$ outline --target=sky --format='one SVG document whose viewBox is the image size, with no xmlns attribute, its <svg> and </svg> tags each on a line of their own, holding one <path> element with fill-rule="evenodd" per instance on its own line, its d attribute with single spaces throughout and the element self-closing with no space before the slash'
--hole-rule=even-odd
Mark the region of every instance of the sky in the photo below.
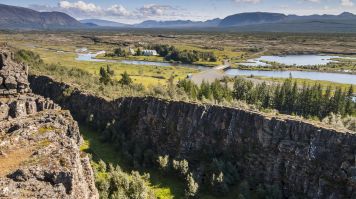
<svg viewBox="0 0 356 199">
<path fill-rule="evenodd" d="M 307 15 L 314 14 L 339 14 L 346 11 L 356 13 L 356 0 L 1 0 L 0 3 L 5 4 L 26 7 L 39 11 L 59 11 L 64 12 L 78 19 L 102 19 L 125 23 L 138 23 L 147 20 L 191 20 L 195 21 L 206 20 L 216 18 L 223 18 L 229 15 L 244 12 L 255 12 L 259 11 L 268 12 L 275 12 L 287 14 Z"/>
</svg>

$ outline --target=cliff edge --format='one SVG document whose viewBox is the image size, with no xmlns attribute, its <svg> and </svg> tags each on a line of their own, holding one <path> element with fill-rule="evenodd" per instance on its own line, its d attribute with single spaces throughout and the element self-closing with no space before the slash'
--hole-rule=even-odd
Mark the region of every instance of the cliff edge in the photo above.
<svg viewBox="0 0 356 199">
<path fill-rule="evenodd" d="M 224 165 L 229 165 L 228 169 L 222 169 L 224 176 L 231 176 L 231 170 L 237 170 L 240 180 L 249 180 L 251 187 L 256 187 L 260 184 L 267 186 L 275 186 L 284 198 L 356 198 L 356 133 L 313 124 L 307 121 L 281 117 L 268 117 L 260 113 L 245 110 L 211 105 L 203 105 L 185 102 L 164 100 L 151 97 L 135 97 L 121 98 L 111 101 L 74 89 L 70 85 L 55 81 L 48 77 L 29 77 L 34 92 L 50 98 L 70 111 L 76 120 L 91 125 L 95 128 L 104 129 L 104 137 L 110 142 L 120 147 L 118 151 L 126 151 L 128 157 L 135 157 L 134 161 L 138 164 L 143 163 L 148 152 L 152 154 L 167 155 L 174 159 L 187 160 L 191 171 L 195 173 L 197 181 L 202 184 L 211 182 L 211 174 L 208 166 L 215 160 Z M 237 179 L 231 183 L 238 183 Z"/>
<path fill-rule="evenodd" d="M 13 62 L 13 55 L 7 47 L 3 46 L 0 49 L 0 198 L 95 198 L 99 197 L 95 186 L 93 173 L 88 156 L 80 152 L 79 147 L 82 141 L 77 123 L 73 119 L 68 111 L 64 111 L 52 101 L 32 93 L 29 87 L 27 66 Z"/>
</svg>

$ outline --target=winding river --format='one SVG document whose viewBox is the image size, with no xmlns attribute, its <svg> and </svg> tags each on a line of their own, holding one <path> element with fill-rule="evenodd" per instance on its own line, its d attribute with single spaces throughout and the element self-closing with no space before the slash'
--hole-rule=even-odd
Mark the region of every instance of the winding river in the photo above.
<svg viewBox="0 0 356 199">
<path fill-rule="evenodd" d="M 248 70 L 230 69 L 225 71 L 225 75 L 236 76 L 260 76 L 280 78 L 288 78 L 291 74 L 293 78 L 300 78 L 314 80 L 330 81 L 333 82 L 347 84 L 352 84 L 356 85 L 356 74 L 331 73 L 321 72 L 299 71 L 270 71 Z M 85 54 L 78 54 L 76 60 L 79 61 L 105 62 L 114 63 L 121 63 L 137 65 L 147 65 L 165 67 L 169 66 L 180 67 L 186 67 L 193 68 L 201 70 L 206 70 L 211 69 L 211 67 L 201 66 L 189 64 L 185 64 L 165 62 L 136 61 L 134 60 L 114 60 L 98 59 L 94 58 L 99 54 L 87 53 Z M 307 62 L 307 60 L 312 60 L 313 64 L 318 64 L 322 65 L 330 62 L 332 58 L 339 58 L 335 56 L 306 55 L 294 56 L 283 57 L 275 56 L 273 57 L 277 59 L 282 59 L 282 62 L 291 63 L 297 63 L 305 65 Z M 269 61 L 279 61 L 277 60 L 272 60 L 273 56 L 269 56 Z M 293 62 L 293 58 L 298 59 Z M 266 56 L 261 58 L 266 59 Z M 101 52 L 101 54 L 105 51 Z"/>
</svg>

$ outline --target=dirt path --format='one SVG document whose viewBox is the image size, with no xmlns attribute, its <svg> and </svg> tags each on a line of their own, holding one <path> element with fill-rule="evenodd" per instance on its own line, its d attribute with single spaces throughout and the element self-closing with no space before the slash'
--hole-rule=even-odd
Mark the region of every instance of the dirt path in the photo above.
<svg viewBox="0 0 356 199">
<path fill-rule="evenodd" d="M 29 159 L 32 154 L 32 149 L 28 147 L 24 148 L 14 149 L 4 152 L 7 154 L 3 155 L 0 155 L 0 177 L 4 177 L 5 176 L 15 169 L 18 168 L 21 164 L 22 163 L 28 159 Z"/>
</svg>

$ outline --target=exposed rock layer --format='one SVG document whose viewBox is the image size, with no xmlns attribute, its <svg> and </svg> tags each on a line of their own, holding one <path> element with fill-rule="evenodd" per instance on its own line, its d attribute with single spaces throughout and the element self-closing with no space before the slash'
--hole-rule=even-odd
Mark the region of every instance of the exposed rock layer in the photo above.
<svg viewBox="0 0 356 199">
<path fill-rule="evenodd" d="M 25 93 L 30 92 L 29 88 L 28 77 L 27 79 L 28 73 L 28 67 L 25 65 L 16 63 L 13 61 L 14 55 L 13 53 L 4 47 L 0 50 L 0 94 L 1 96 L 19 93 Z"/>
<path fill-rule="evenodd" d="M 77 123 L 73 119 L 68 111 L 62 111 L 59 106 L 50 100 L 30 93 L 29 84 L 27 78 L 27 67 L 13 62 L 11 53 L 6 49 L 0 49 L 0 78 L 2 78 L 4 83 L 0 85 L 0 198 L 66 198 L 70 199 L 79 198 L 87 199 L 92 198 L 98 198 L 98 194 L 94 183 L 94 177 L 88 157 L 80 152 L 79 147 L 82 142 Z"/>
<path fill-rule="evenodd" d="M 103 128 L 110 124 L 116 128 L 116 133 L 113 137 L 123 136 L 127 141 L 134 141 L 141 147 L 149 147 L 154 153 L 187 159 L 194 164 L 198 164 L 199 159 L 208 150 L 217 157 L 228 154 L 238 168 L 242 178 L 256 178 L 260 183 L 271 184 L 277 184 L 285 197 L 320 198 L 356 198 L 356 134 L 316 126 L 307 122 L 290 119 L 269 118 L 259 113 L 217 106 L 205 106 L 191 103 L 168 101 L 149 97 L 145 98 L 124 98 L 109 102 L 104 99 L 75 90 L 68 94 L 68 85 L 56 82 L 47 77 L 31 77 L 30 82 L 35 93 L 45 95 L 69 110 L 77 120 L 90 123 L 95 127 Z"/>
</svg>

